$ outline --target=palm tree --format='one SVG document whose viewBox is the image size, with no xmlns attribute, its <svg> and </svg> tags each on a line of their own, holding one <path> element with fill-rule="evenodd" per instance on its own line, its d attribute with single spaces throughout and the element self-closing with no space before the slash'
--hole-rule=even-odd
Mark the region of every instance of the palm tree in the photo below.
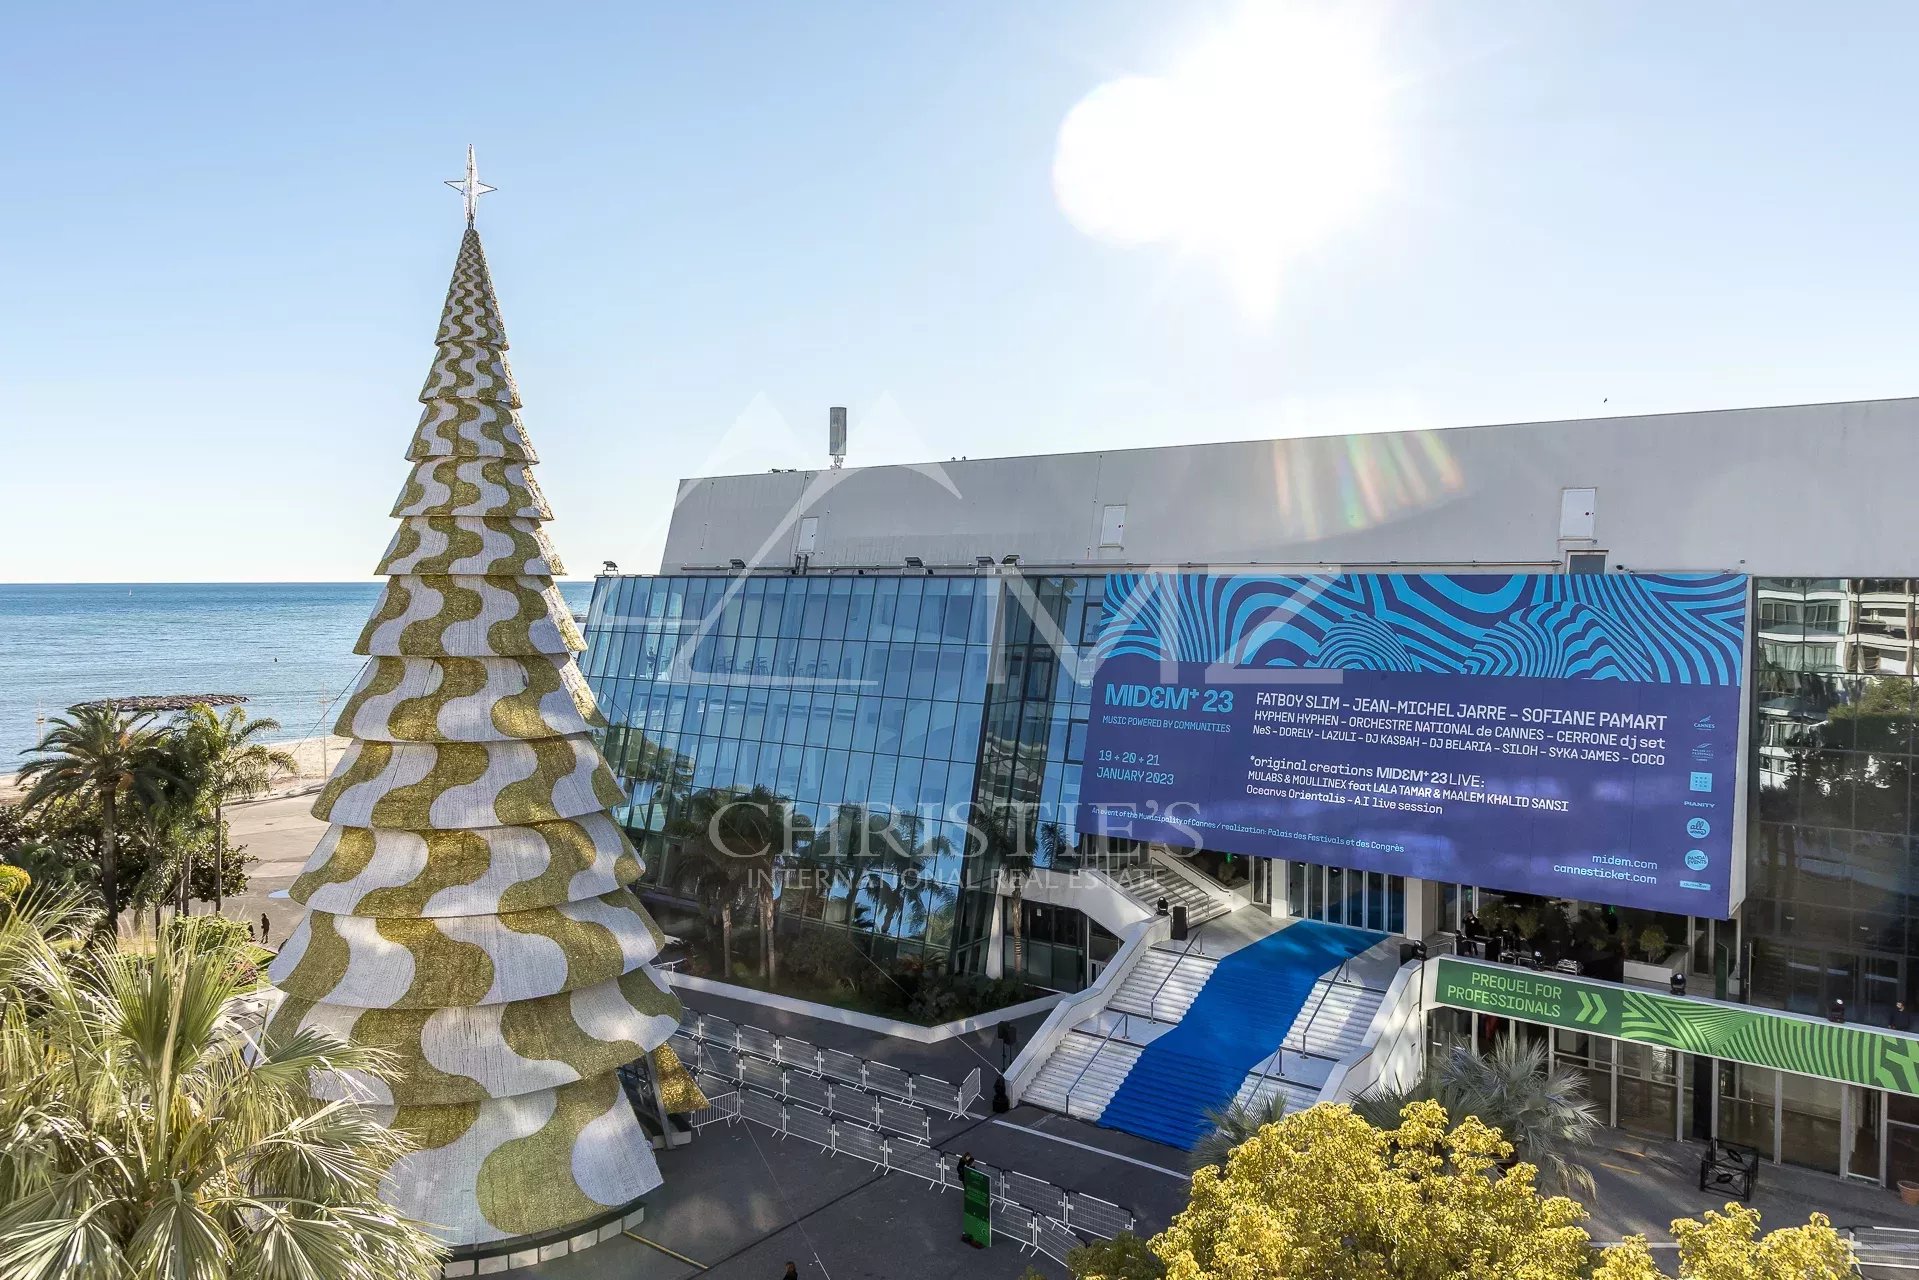
<svg viewBox="0 0 1919 1280">
<path fill-rule="evenodd" d="M 996 874 L 1003 873 L 1011 888 L 1007 898 L 1006 927 L 1012 938 L 1014 976 L 1024 976 L 1023 894 L 1027 881 L 1035 867 L 1035 842 L 1033 829 L 1021 820 L 1020 805 L 996 811 L 986 822 L 986 852 L 991 860 L 988 865 Z"/>
<path fill-rule="evenodd" d="M 73 901 L 40 898 L 0 914 L 0 1133 L 0 1273 L 16 1280 L 101 1280 L 133 1276 L 188 1280 L 219 1276 L 282 1276 L 294 1280 L 424 1280 L 439 1273 L 442 1253 L 422 1227 L 398 1216 L 378 1199 L 381 1180 L 407 1145 L 357 1102 L 313 1102 L 304 1088 L 310 1072 L 384 1072 L 386 1061 L 327 1032 L 303 1031 L 283 1041 L 262 1040 L 242 996 L 250 973 L 244 943 L 200 920 L 161 934 L 151 957 L 78 944 L 91 924 Z"/>
<path fill-rule="evenodd" d="M 231 706 L 223 715 L 204 705 L 195 705 L 183 715 L 179 730 L 186 773 L 202 803 L 211 808 L 214 832 L 214 900 L 216 914 L 223 907 L 226 830 L 223 815 L 224 804 L 263 795 L 275 771 L 297 772 L 298 764 L 292 755 L 255 740 L 280 730 L 278 721 L 267 716 L 251 720 L 240 706 Z"/>
<path fill-rule="evenodd" d="M 774 886 L 776 870 L 793 818 L 788 803 L 765 788 L 757 787 L 743 794 L 716 788 L 694 794 L 683 806 L 677 824 L 687 849 L 695 855 L 696 896 L 719 910 L 722 932 L 722 955 L 728 979 L 731 975 L 733 907 L 743 901 L 755 902 L 760 923 L 761 978 L 771 985 L 777 978 L 777 954 L 774 932 Z"/>
<path fill-rule="evenodd" d="M 1286 1101 L 1284 1095 L 1274 1095 L 1262 1104 L 1248 1106 L 1235 1102 L 1206 1111 L 1206 1117 L 1213 1127 L 1195 1146 L 1190 1155 L 1191 1167 L 1196 1171 L 1209 1165 L 1224 1169 L 1233 1150 L 1252 1137 L 1266 1124 L 1277 1122 L 1284 1117 Z"/>
<path fill-rule="evenodd" d="M 168 757 L 166 735 L 152 726 L 151 712 L 125 716 L 107 703 L 72 706 L 66 716 L 52 718 L 52 727 L 29 754 L 36 756 L 20 769 L 17 781 L 28 788 L 21 802 L 29 812 L 56 801 L 91 807 L 98 811 L 101 858 L 101 886 L 107 921 L 117 933 L 120 909 L 116 840 L 126 805 L 146 808 L 159 803 L 168 784 L 179 781 Z"/>
<path fill-rule="evenodd" d="M 1574 1069 L 1550 1063 L 1544 1042 L 1523 1043 L 1518 1036 L 1507 1036 L 1485 1058 L 1461 1047 L 1442 1057 L 1429 1058 L 1424 1075 L 1407 1089 L 1375 1088 L 1355 1101 L 1355 1109 L 1376 1127 L 1390 1129 L 1399 1125 L 1401 1108 L 1413 1101 L 1437 1100 L 1455 1119 L 1474 1115 L 1503 1134 L 1513 1145 L 1515 1157 L 1540 1168 L 1542 1186 L 1589 1197 L 1593 1191 L 1593 1176 L 1575 1157 L 1589 1148 L 1600 1126 L 1596 1109 L 1586 1094 L 1585 1079 Z"/>
<path fill-rule="evenodd" d="M 934 911 L 955 895 L 951 887 L 932 880 L 926 866 L 950 851 L 950 844 L 942 834 L 923 838 L 924 822 L 917 814 L 900 813 L 881 831 L 873 832 L 869 823 L 864 844 L 858 853 L 870 862 L 862 880 L 863 892 L 879 911 L 878 933 L 889 936 L 902 920 L 915 930 L 922 928 Z"/>
</svg>

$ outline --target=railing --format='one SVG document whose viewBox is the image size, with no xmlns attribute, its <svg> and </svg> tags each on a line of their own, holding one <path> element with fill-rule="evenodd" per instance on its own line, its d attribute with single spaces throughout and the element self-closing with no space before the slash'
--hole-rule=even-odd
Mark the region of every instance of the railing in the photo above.
<svg viewBox="0 0 1919 1280">
<path fill-rule="evenodd" d="M 926 1140 L 930 1134 L 931 1114 L 912 1102 L 867 1091 L 853 1084 L 835 1082 L 817 1074 L 748 1055 L 738 1055 L 685 1038 L 683 1033 L 674 1033 L 675 1050 L 705 1077 L 726 1086 L 746 1086 L 787 1101 L 846 1117 L 855 1117 L 871 1125 Z"/>
<path fill-rule="evenodd" d="M 732 1096 L 734 1104 L 721 1119 L 744 1119 L 818 1147 L 829 1156 L 846 1155 L 873 1165 L 882 1173 L 905 1173 L 937 1191 L 963 1187 L 959 1155 L 934 1148 L 924 1140 L 888 1135 L 865 1124 L 828 1115 L 818 1108 L 782 1100 L 745 1086 Z M 1110 1239 L 1137 1228 L 1137 1215 L 1118 1204 L 1015 1171 L 1001 1170 L 977 1161 L 971 1167 L 988 1176 L 993 1228 L 1024 1250 L 1038 1250 L 1063 1263 L 1065 1253 L 1091 1237 Z"/>
<path fill-rule="evenodd" d="M 1200 941 L 1199 935 L 1195 933 L 1189 936 L 1187 943 L 1152 994 L 1149 1000 L 1150 1017 L 1153 1022 L 1157 1023 L 1161 1020 L 1159 1016 L 1159 999 L 1166 985 L 1178 971 L 1180 966 L 1191 954 Z M 1200 955 L 1204 958 L 1205 954 L 1202 948 Z"/>
<path fill-rule="evenodd" d="M 932 1106 L 956 1118 L 967 1114 L 971 1105 L 981 1097 L 982 1075 L 977 1066 L 958 1084 L 930 1075 L 918 1074 L 841 1051 L 820 1048 L 796 1037 L 779 1035 L 751 1025 L 737 1025 L 723 1018 L 686 1009 L 681 1017 L 678 1035 L 693 1045 L 712 1045 L 742 1056 L 736 1069 L 718 1072 L 767 1087 L 780 1087 L 773 1076 L 751 1062 L 796 1067 L 806 1072 L 852 1084 L 865 1090 Z"/>
<path fill-rule="evenodd" d="M 1070 1031 L 1089 1016 L 1089 1011 L 1106 1005 L 1145 955 L 1150 954 L 1158 943 L 1170 935 L 1170 919 L 1155 917 L 1137 922 L 1127 930 L 1125 942 L 1104 969 L 1096 983 L 1058 1003 L 1028 1041 L 1004 1075 L 1010 1097 L 1016 1103 Z"/>
<path fill-rule="evenodd" d="M 1374 1013 L 1359 1048 L 1337 1062 L 1318 1095 L 1323 1100 L 1347 1100 L 1364 1094 L 1383 1081 L 1396 1085 L 1406 1084 L 1418 1072 L 1424 1052 L 1423 963 L 1415 960 L 1401 966 Z"/>
<path fill-rule="evenodd" d="M 1087 1073 L 1099 1059 L 1119 1031 L 1125 1029 L 1130 1032 L 1130 1014 L 1121 1011 L 1114 1022 L 1074 1079 L 1064 1092 L 1065 1113 L 1069 1116 L 1074 1116 L 1073 1103 L 1080 1085 Z"/>
</svg>

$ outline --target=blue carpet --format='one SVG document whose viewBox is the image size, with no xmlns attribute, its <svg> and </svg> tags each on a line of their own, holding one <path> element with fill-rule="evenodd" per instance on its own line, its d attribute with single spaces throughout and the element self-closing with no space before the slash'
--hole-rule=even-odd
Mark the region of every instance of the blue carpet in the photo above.
<svg viewBox="0 0 1919 1280">
<path fill-rule="evenodd" d="M 1204 1113 L 1233 1101 L 1249 1072 L 1280 1046 L 1319 977 L 1379 942 L 1387 935 L 1346 926 L 1303 920 L 1222 958 L 1179 1023 L 1144 1049 L 1104 1111 L 1099 1124 L 1189 1151 L 1211 1128 Z"/>
</svg>

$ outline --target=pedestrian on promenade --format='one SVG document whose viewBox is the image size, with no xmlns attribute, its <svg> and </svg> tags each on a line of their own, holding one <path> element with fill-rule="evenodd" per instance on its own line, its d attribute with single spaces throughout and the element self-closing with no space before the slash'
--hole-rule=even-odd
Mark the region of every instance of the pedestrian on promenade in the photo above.
<svg viewBox="0 0 1919 1280">
<path fill-rule="evenodd" d="M 264 946 L 269 944 L 270 922 L 267 913 L 263 911 L 260 918 L 260 929 L 259 938 L 260 944 Z"/>
<path fill-rule="evenodd" d="M 785 1265 L 781 1280 L 798 1280 L 798 1272 L 796 1263 L 790 1259 Z"/>
</svg>

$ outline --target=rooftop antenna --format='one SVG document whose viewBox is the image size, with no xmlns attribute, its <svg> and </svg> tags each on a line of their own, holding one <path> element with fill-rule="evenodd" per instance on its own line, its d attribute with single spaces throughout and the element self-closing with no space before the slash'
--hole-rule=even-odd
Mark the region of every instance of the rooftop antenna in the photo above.
<svg viewBox="0 0 1919 1280">
<path fill-rule="evenodd" d="M 847 411 L 845 407 L 829 407 L 829 453 L 831 457 L 831 467 L 836 470 L 842 468 L 847 450 Z"/>
</svg>

